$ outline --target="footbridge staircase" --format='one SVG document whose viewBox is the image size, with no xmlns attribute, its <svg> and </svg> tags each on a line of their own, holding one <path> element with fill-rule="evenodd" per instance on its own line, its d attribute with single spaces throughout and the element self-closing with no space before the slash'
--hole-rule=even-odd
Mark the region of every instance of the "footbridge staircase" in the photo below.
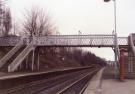
<svg viewBox="0 0 135 94">
<path fill-rule="evenodd" d="M 128 38 L 128 42 L 129 48 L 128 49 L 125 53 L 125 61 L 124 59 L 125 63 L 124 61 L 125 67 L 125 77 L 128 78 L 135 78 L 135 34 L 130 34 Z"/>
<path fill-rule="evenodd" d="M 24 39 L 20 38 L 18 38 L 19 42 L 15 39 L 16 43 L 11 45 L 2 45 L 5 46 L 13 46 L 13 48 L 4 56 L 0 59 L 0 71 L 7 72 L 12 72 L 16 70 L 16 68 L 17 70 L 19 66 L 28 55 L 28 54 L 36 48 L 36 46 L 33 46 L 33 42 L 31 41 L 28 45 L 24 45 Z M 3 42 L 5 41 L 3 41 L 2 44 L 5 44 Z M 9 38 L 8 41 L 10 40 L 12 42 Z"/>
</svg>

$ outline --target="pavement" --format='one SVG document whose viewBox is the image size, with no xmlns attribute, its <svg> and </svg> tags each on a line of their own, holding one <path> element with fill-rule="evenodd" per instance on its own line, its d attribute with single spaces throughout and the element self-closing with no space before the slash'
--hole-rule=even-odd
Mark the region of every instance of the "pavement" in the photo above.
<svg viewBox="0 0 135 94">
<path fill-rule="evenodd" d="M 135 94 L 135 80 L 129 79 L 127 79 L 123 82 L 120 81 L 115 79 L 106 79 L 102 81 L 102 90 L 101 88 L 102 93 L 100 94 Z"/>
<path fill-rule="evenodd" d="M 84 92 L 83 94 L 101 94 L 101 81 L 102 75 L 104 68 L 102 68 L 90 81 L 88 86 Z"/>
<path fill-rule="evenodd" d="M 83 94 L 135 94 L 135 79 L 125 79 L 125 81 L 123 82 L 117 79 L 102 79 L 102 74 L 104 69 L 101 69 L 91 80 L 89 83 L 88 87 L 86 89 Z"/>
</svg>

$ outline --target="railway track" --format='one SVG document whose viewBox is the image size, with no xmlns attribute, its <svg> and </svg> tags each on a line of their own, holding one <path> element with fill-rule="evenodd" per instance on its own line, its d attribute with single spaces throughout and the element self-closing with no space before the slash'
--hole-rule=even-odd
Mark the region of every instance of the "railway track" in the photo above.
<svg viewBox="0 0 135 94">
<path fill-rule="evenodd" d="M 0 94 L 82 94 L 86 87 L 88 83 L 91 78 L 100 68 L 97 68 L 94 67 L 90 68 L 85 68 L 80 70 L 64 73 L 65 74 L 51 76 L 48 78 L 35 81 L 34 81 L 20 85 L 16 86 L 16 87 L 0 90 Z"/>
</svg>

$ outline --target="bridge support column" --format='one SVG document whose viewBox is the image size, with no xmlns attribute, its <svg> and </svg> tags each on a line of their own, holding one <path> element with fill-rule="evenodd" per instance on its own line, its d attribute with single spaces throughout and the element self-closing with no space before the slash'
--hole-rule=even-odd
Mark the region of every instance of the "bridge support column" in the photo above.
<svg viewBox="0 0 135 94">
<path fill-rule="evenodd" d="M 33 48 L 32 55 L 32 64 L 31 68 L 32 66 L 32 72 L 34 70 L 34 66 L 35 56 L 35 50 Z"/>
<path fill-rule="evenodd" d="M 22 68 L 22 64 L 20 64 L 19 69 L 20 71 Z"/>
<path fill-rule="evenodd" d="M 26 58 L 26 69 L 28 69 L 28 66 L 29 54 Z"/>
<path fill-rule="evenodd" d="M 37 67 L 39 71 L 39 68 L 40 64 L 38 63 L 40 63 L 39 58 L 39 54 L 38 52 L 38 56 Z"/>
<path fill-rule="evenodd" d="M 121 81 L 124 81 L 125 75 L 125 68 L 124 64 L 125 60 L 124 62 L 125 58 L 124 53 L 126 50 L 124 49 L 120 49 L 120 60 L 119 61 L 120 65 L 120 69 L 119 67 L 120 71 L 119 70 L 120 74 L 119 76 L 121 77 L 119 77 Z"/>
</svg>

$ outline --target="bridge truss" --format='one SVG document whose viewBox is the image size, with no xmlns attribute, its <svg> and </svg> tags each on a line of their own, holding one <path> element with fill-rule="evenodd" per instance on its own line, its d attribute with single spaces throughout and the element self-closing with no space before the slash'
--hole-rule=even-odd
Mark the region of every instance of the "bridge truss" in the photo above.
<svg viewBox="0 0 135 94">
<path fill-rule="evenodd" d="M 51 36 L 35 37 L 31 38 L 33 37 L 24 38 L 22 44 L 27 45 L 29 44 L 32 39 L 33 41 L 33 45 L 40 46 L 51 46 L 64 47 L 62 46 L 71 47 L 114 47 L 115 45 L 115 35 L 51 35 Z M 14 46 L 22 39 L 19 37 L 1 37 L 0 40 L 0 46 Z M 118 45 L 121 47 L 126 47 L 128 44 L 128 38 L 126 37 L 118 37 Z"/>
</svg>

